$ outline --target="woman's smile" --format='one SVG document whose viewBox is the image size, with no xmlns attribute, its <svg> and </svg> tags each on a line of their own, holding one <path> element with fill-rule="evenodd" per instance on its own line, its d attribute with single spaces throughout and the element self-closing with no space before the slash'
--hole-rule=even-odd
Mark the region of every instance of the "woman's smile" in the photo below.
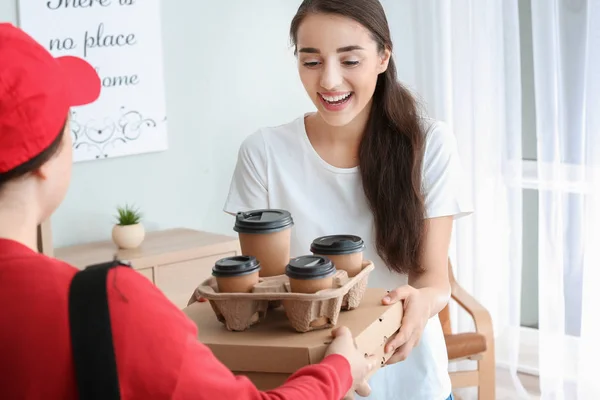
<svg viewBox="0 0 600 400">
<path fill-rule="evenodd" d="M 350 103 L 353 98 L 354 92 L 319 92 L 318 95 L 320 101 L 327 111 L 338 112 L 344 110 Z"/>
</svg>

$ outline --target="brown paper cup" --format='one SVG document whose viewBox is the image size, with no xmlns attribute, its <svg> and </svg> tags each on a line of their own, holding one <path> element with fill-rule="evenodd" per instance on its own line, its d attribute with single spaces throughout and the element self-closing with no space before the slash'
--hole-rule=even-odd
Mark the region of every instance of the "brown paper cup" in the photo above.
<svg viewBox="0 0 600 400">
<path fill-rule="evenodd" d="M 290 213 L 284 210 L 270 209 L 263 210 L 255 210 L 247 212 L 241 212 L 237 214 L 234 230 L 238 233 L 242 254 L 255 257 L 260 262 L 261 266 L 259 274 L 262 277 L 281 275 L 285 273 L 286 266 L 290 259 L 291 229 L 294 223 Z"/>
<path fill-rule="evenodd" d="M 239 233 L 239 238 L 242 254 L 256 257 L 261 262 L 261 269 L 260 276 L 265 277 L 285 274 L 285 268 L 290 259 L 290 251 L 291 229 L 287 229 L 274 233 L 261 234 Z"/>
<path fill-rule="evenodd" d="M 260 264 L 255 257 L 247 256 L 236 256 L 221 259 L 216 262 L 213 268 L 212 274 L 216 280 L 219 292 L 231 292 L 247 293 L 252 292 L 253 288 L 259 281 Z"/>
<path fill-rule="evenodd" d="M 299 293 L 315 293 L 322 290 L 329 289 L 333 288 L 333 278 L 331 277 L 329 278 L 318 279 L 308 280 L 302 280 L 290 278 L 289 280 L 290 284 L 290 288 L 292 292 Z"/>
<path fill-rule="evenodd" d="M 302 256 L 291 260 L 286 267 L 286 274 L 290 280 L 290 291 L 300 293 L 315 293 L 322 290 L 333 288 L 333 277 L 336 271 L 334 264 L 328 258 L 318 256 Z"/>
<path fill-rule="evenodd" d="M 325 256 L 330 259 L 338 270 L 345 270 L 349 277 L 354 277 L 362 270 L 364 243 L 360 237 L 353 235 L 332 235 L 316 238 L 311 245 L 311 252 L 315 255 Z"/>
<path fill-rule="evenodd" d="M 259 275 L 258 271 L 251 274 L 237 277 L 217 277 L 216 280 L 219 292 L 223 293 L 227 292 L 232 293 L 251 293 L 254 287 L 259 281 Z"/>
</svg>

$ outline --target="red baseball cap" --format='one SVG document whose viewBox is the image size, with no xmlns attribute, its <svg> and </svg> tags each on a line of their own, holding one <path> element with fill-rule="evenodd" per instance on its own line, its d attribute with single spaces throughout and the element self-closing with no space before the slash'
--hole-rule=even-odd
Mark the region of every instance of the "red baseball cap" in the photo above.
<svg viewBox="0 0 600 400">
<path fill-rule="evenodd" d="M 94 68 L 83 59 L 72 56 L 55 57 L 48 51 L 22 30 L 9 23 L 0 23 L 0 173 L 4 173 L 34 158 L 47 148 L 56 139 L 65 123 L 70 107 L 83 105 L 91 103 L 99 97 L 101 88 L 100 80 Z"/>
</svg>

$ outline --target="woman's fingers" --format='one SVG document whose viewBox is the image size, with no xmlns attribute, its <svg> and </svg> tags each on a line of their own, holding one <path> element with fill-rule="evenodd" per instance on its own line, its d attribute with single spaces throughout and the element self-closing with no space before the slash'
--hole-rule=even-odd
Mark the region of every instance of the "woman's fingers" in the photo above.
<svg viewBox="0 0 600 400">
<path fill-rule="evenodd" d="M 395 355 L 397 356 L 398 361 L 403 361 L 407 359 L 409 355 L 412 351 L 414 347 L 414 341 L 413 343 L 412 341 L 405 344 L 398 349 Z"/>
<path fill-rule="evenodd" d="M 408 285 L 406 285 L 398 288 L 389 292 L 382 300 L 383 304 L 389 305 L 405 299 L 416 289 Z"/>
<path fill-rule="evenodd" d="M 411 340 L 400 347 L 399 347 L 386 363 L 387 364 L 392 364 L 406 360 L 406 359 L 418 342 L 415 340 Z"/>
<path fill-rule="evenodd" d="M 386 354 L 394 351 L 409 341 L 412 337 L 414 332 L 414 328 L 409 324 L 403 324 L 401 327 L 399 332 L 386 344 L 385 350 Z"/>
</svg>

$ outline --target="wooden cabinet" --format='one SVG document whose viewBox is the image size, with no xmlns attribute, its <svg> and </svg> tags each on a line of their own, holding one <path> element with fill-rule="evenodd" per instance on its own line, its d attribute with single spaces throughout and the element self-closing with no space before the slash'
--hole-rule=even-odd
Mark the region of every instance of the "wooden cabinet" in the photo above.
<svg viewBox="0 0 600 400">
<path fill-rule="evenodd" d="M 202 281 L 210 276 L 212 267 L 215 261 L 222 258 L 241 254 L 238 238 L 229 236 L 181 228 L 146 233 L 145 241 L 139 248 L 128 250 L 118 249 L 112 241 L 105 241 L 54 249 L 54 257 L 63 260 L 80 269 L 89 265 L 113 260 L 115 256 L 121 260 L 131 262 L 134 269 L 154 283 L 175 304 L 180 308 L 184 308 L 193 291 Z"/>
</svg>

